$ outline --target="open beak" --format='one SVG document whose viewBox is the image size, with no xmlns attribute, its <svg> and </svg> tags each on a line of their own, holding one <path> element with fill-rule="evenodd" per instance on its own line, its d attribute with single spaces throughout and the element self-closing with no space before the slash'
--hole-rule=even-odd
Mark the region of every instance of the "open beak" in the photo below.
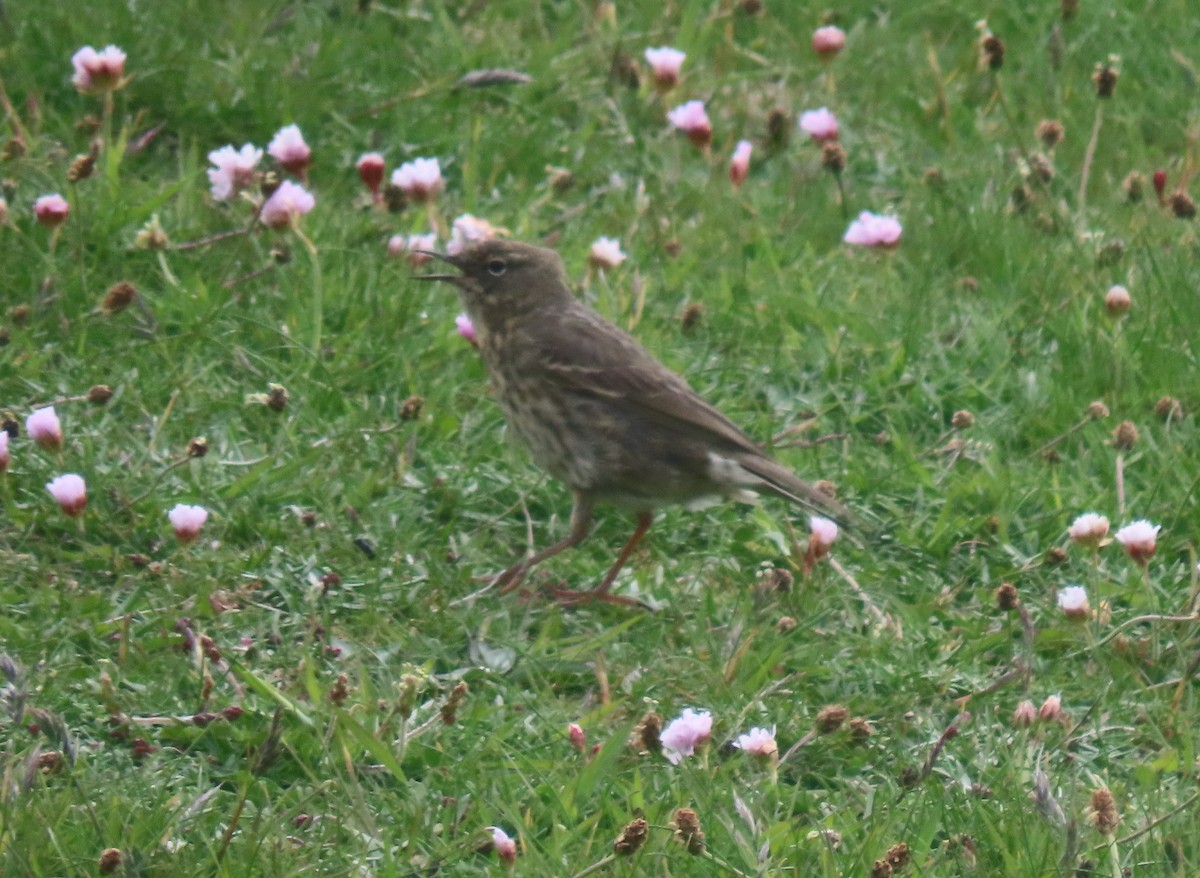
<svg viewBox="0 0 1200 878">
<path fill-rule="evenodd" d="M 465 277 L 460 274 L 451 274 L 440 273 L 436 274 L 431 274 L 415 275 L 414 277 L 419 280 L 430 281 L 443 281 L 453 283 L 461 282 Z M 447 263 L 457 268 L 461 267 L 460 263 L 455 257 L 433 251 L 423 250 L 417 250 L 412 252 L 414 252 L 434 258 Z"/>
</svg>

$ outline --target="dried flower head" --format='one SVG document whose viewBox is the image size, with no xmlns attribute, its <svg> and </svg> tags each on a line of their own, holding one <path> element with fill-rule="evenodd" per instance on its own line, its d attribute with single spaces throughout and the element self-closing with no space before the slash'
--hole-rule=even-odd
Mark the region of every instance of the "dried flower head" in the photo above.
<svg viewBox="0 0 1200 878">
<path fill-rule="evenodd" d="M 1036 136 L 1046 149 L 1052 150 L 1063 141 L 1065 134 L 1065 128 L 1059 120 L 1041 120 L 1035 130 Z"/>
<path fill-rule="evenodd" d="M 1181 403 L 1177 398 L 1170 396 L 1163 396 L 1156 401 L 1155 406 L 1155 412 L 1158 417 L 1165 421 L 1177 421 L 1183 417 L 1183 408 Z"/>
<path fill-rule="evenodd" d="M 1043 563 L 1049 566 L 1061 565 L 1069 560 L 1069 555 L 1063 548 L 1056 546 L 1052 546 L 1044 552 Z"/>
<path fill-rule="evenodd" d="M 613 849 L 616 854 L 627 856 L 631 855 L 641 848 L 648 836 L 648 822 L 643 818 L 639 817 L 626 824 L 613 844 Z"/>
<path fill-rule="evenodd" d="M 985 32 L 979 40 L 980 64 L 980 69 L 997 70 L 1003 66 L 1005 55 L 1005 44 L 1000 38 L 989 32 Z"/>
<path fill-rule="evenodd" d="M 848 727 L 849 733 L 852 739 L 859 742 L 867 741 L 874 733 L 874 727 L 870 721 L 864 717 L 853 717 L 848 722 Z"/>
<path fill-rule="evenodd" d="M 782 634 L 787 634 L 794 630 L 798 627 L 798 622 L 794 617 L 788 616 L 781 616 L 776 623 L 775 627 L 778 632 Z"/>
<path fill-rule="evenodd" d="M 1115 448 L 1119 450 L 1131 450 L 1136 444 L 1139 438 L 1139 433 L 1137 427 L 1129 420 L 1124 420 L 1118 424 L 1113 433 L 1112 443 Z"/>
<path fill-rule="evenodd" d="M 420 415 L 425 401 L 424 398 L 418 395 L 412 395 L 404 400 L 401 405 L 399 413 L 400 419 L 404 421 L 416 420 Z"/>
<path fill-rule="evenodd" d="M 652 711 L 644 715 L 635 728 L 631 737 L 630 743 L 634 750 L 640 753 L 650 753 L 655 754 L 661 752 L 663 747 L 661 739 L 663 724 L 662 717 Z"/>
<path fill-rule="evenodd" d="M 951 423 L 955 429 L 967 429 L 974 426 L 975 422 L 975 417 L 972 412 L 965 410 L 958 410 L 953 413 Z"/>
<path fill-rule="evenodd" d="M 95 404 L 102 405 L 108 402 L 113 395 L 113 391 L 110 386 L 102 384 L 97 384 L 90 387 L 86 395 L 87 401 Z"/>
<path fill-rule="evenodd" d="M 1130 203 L 1138 203 L 1144 198 L 1145 179 L 1144 175 L 1135 170 L 1130 172 L 1124 179 L 1122 183 L 1122 191 L 1124 192 L 1126 200 Z"/>
<path fill-rule="evenodd" d="M 1097 96 L 1102 99 L 1107 99 L 1112 97 L 1119 78 L 1119 71 L 1115 65 L 1116 58 L 1110 57 L 1109 61 L 1097 64 L 1091 79 L 1096 87 Z"/>
<path fill-rule="evenodd" d="M 884 858 L 892 868 L 893 873 L 898 872 L 905 868 L 910 863 L 910 852 L 907 843 L 901 842 L 891 846 L 885 853 Z"/>
<path fill-rule="evenodd" d="M 995 594 L 996 602 L 998 609 L 1005 612 L 1015 610 L 1020 604 L 1018 590 L 1012 583 L 1007 582 L 1003 582 L 996 590 Z"/>
<path fill-rule="evenodd" d="M 268 392 L 266 396 L 265 405 L 275 411 L 283 411 L 287 407 L 290 397 L 288 390 L 283 385 L 276 383 L 270 383 L 268 386 Z"/>
<path fill-rule="evenodd" d="M 103 851 L 99 857 L 97 865 L 98 871 L 102 874 L 110 874 L 116 871 L 121 866 L 123 859 L 123 854 L 121 850 L 117 848 L 108 848 Z"/>
<path fill-rule="evenodd" d="M 684 845 L 690 854 L 699 855 L 706 851 L 705 836 L 702 831 L 698 815 L 694 809 L 686 808 L 680 808 L 675 813 L 671 824 L 674 829 L 674 838 Z"/>
<path fill-rule="evenodd" d="M 1101 835 L 1110 835 L 1114 833 L 1119 822 L 1119 817 L 1113 795 L 1107 788 L 1101 788 L 1094 791 L 1091 798 L 1091 806 L 1087 815 L 1088 821 Z"/>
<path fill-rule="evenodd" d="M 689 303 L 684 309 L 680 317 L 680 327 L 682 332 L 689 334 L 697 329 L 703 321 L 705 310 L 703 303 Z"/>
<path fill-rule="evenodd" d="M 1087 417 L 1097 420 L 1109 418 L 1110 414 L 1108 407 L 1101 401 L 1097 400 L 1089 404 L 1087 411 Z"/>
<path fill-rule="evenodd" d="M 834 174 L 839 174 L 845 169 L 847 158 L 846 153 L 838 141 L 824 141 L 821 146 L 821 163 L 823 168 Z"/>
<path fill-rule="evenodd" d="M 847 708 L 839 704 L 824 706 L 818 712 L 816 719 L 816 729 L 822 734 L 829 734 L 838 731 L 846 721 L 848 716 Z"/>
<path fill-rule="evenodd" d="M 201 458 L 207 455 L 208 451 L 208 440 L 204 437 L 194 437 L 189 440 L 187 447 L 187 455 L 191 458 Z"/>
<path fill-rule="evenodd" d="M 134 240 L 134 247 L 143 250 L 164 250 L 171 244 L 169 238 L 162 227 L 157 214 L 153 214 L 151 218 L 136 234 Z"/>
<path fill-rule="evenodd" d="M 101 312 L 107 316 L 112 316 L 122 311 L 132 303 L 138 294 L 133 284 L 127 281 L 119 281 L 111 286 L 107 291 L 101 303 Z"/>
<path fill-rule="evenodd" d="M 1168 203 L 1172 212 L 1177 218 L 1186 219 L 1190 219 L 1194 217 L 1197 211 L 1194 201 L 1186 191 L 1179 189 L 1172 193 L 1168 200 Z"/>
</svg>

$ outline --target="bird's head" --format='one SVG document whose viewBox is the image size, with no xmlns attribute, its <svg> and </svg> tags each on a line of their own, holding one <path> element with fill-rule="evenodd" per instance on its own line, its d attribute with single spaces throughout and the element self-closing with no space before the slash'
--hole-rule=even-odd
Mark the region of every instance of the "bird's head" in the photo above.
<svg viewBox="0 0 1200 878">
<path fill-rule="evenodd" d="M 432 256 L 457 268 L 460 274 L 431 274 L 417 276 L 423 280 L 445 281 L 456 286 L 472 319 L 487 319 L 493 315 L 511 315 L 534 309 L 564 295 L 570 295 L 561 258 L 553 250 L 498 238 L 471 243 L 454 256 L 429 252 Z"/>
</svg>

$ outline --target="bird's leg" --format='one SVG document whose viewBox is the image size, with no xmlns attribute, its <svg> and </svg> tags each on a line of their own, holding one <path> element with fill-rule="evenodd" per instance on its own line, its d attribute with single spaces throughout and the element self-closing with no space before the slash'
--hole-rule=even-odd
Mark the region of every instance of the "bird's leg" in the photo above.
<svg viewBox="0 0 1200 878">
<path fill-rule="evenodd" d="M 591 600 L 598 600 L 646 608 L 645 604 L 635 599 L 608 593 L 617 576 L 651 526 L 653 519 L 653 513 L 647 511 L 639 512 L 635 530 L 598 586 L 591 590 L 576 591 L 563 589 L 553 589 L 551 593 L 561 602 L 567 604 L 581 603 Z"/>
<path fill-rule="evenodd" d="M 579 492 L 574 492 L 573 497 L 573 505 L 568 535 L 559 542 L 536 553 L 529 558 L 520 560 L 496 576 L 489 587 L 498 587 L 502 593 L 516 588 L 532 568 L 551 557 L 582 542 L 590 532 L 592 521 L 592 501 Z"/>
</svg>

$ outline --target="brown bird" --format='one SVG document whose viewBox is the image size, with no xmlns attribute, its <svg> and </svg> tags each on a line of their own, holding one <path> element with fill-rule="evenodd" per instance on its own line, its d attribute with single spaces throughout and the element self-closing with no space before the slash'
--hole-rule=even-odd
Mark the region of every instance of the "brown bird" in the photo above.
<svg viewBox="0 0 1200 878">
<path fill-rule="evenodd" d="M 820 505 L 845 518 L 848 511 L 803 481 L 757 446 L 750 438 L 630 336 L 571 295 L 561 258 L 552 250 L 512 241 L 494 239 L 473 243 L 455 256 L 429 253 L 462 273 L 422 275 L 420 279 L 452 282 L 475 329 L 479 349 L 507 423 L 541 467 L 571 488 L 573 500 L 569 534 L 562 540 L 512 564 L 491 582 L 506 591 L 517 586 L 534 566 L 583 541 L 591 529 L 594 503 L 611 503 L 637 512 L 637 528 L 597 587 L 589 591 L 553 591 L 564 602 L 598 599 L 627 604 L 641 603 L 609 592 L 614 580 L 650 526 L 655 507 L 727 496 L 746 500 L 763 491 L 802 505 Z"/>
</svg>

